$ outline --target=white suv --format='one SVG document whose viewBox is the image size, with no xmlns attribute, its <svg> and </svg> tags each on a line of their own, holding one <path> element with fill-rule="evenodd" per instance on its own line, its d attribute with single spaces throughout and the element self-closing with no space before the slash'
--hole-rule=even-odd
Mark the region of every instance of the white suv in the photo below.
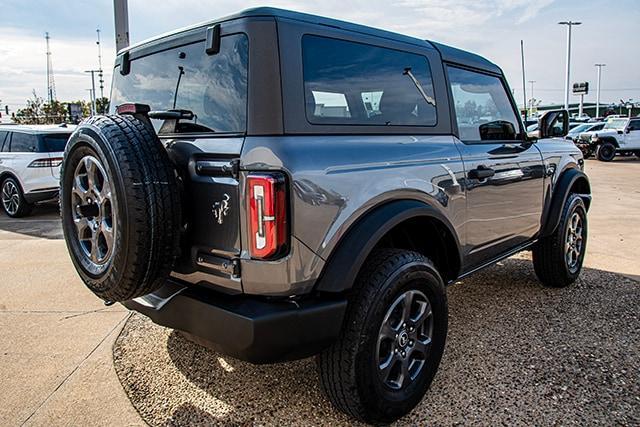
<svg viewBox="0 0 640 427">
<path fill-rule="evenodd" d="M 2 208 L 6 214 L 12 217 L 21 217 L 29 214 L 34 203 L 54 199 L 58 196 L 60 167 L 66 142 L 74 129 L 63 126 L 34 126 L 2 125 L 0 129 L 0 199 Z"/>
</svg>

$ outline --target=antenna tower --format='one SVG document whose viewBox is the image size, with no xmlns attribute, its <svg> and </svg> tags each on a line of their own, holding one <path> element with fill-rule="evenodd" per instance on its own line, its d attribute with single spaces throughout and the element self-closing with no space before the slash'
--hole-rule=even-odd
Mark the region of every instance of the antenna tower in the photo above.
<svg viewBox="0 0 640 427">
<path fill-rule="evenodd" d="M 46 47 L 47 65 L 46 69 L 47 75 L 47 95 L 49 103 L 56 100 L 56 96 L 54 76 L 53 72 L 51 55 L 50 46 L 50 37 L 48 32 L 45 33 Z"/>
<path fill-rule="evenodd" d="M 99 64 L 98 71 L 99 80 L 100 96 L 102 98 L 104 98 L 104 84 L 102 64 L 101 46 L 100 35 L 100 29 L 96 29 L 97 35 L 97 41 L 96 43 L 98 47 L 98 60 Z"/>
</svg>

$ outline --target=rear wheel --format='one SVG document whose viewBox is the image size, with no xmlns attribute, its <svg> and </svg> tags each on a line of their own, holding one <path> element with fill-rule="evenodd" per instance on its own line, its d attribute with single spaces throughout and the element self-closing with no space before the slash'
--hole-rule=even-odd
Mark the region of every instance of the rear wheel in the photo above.
<svg viewBox="0 0 640 427">
<path fill-rule="evenodd" d="M 142 122 L 130 116 L 96 116 L 79 126 L 68 142 L 61 174 L 61 207 L 63 230 L 72 261 L 85 284 L 98 296 L 108 301 L 123 301 L 147 294 L 159 288 L 170 272 L 177 254 L 180 229 L 180 208 L 176 173 L 165 149 L 153 131 Z"/>
<path fill-rule="evenodd" d="M 611 161 L 615 158 L 616 152 L 616 148 L 614 144 L 610 142 L 604 142 L 598 146 L 596 154 L 598 160 L 607 162 Z"/>
<path fill-rule="evenodd" d="M 342 411 L 362 421 L 373 423 L 389 423 L 408 413 L 419 403 L 430 385 L 438 368 L 445 344 L 447 329 L 447 299 L 443 281 L 431 262 L 419 253 L 392 249 L 384 249 L 376 252 L 368 259 L 355 284 L 341 335 L 336 343 L 317 357 L 317 363 L 323 389 L 333 404 Z"/>
<path fill-rule="evenodd" d="M 2 207 L 4 211 L 8 216 L 16 218 L 27 216 L 31 213 L 33 206 L 26 201 L 21 187 L 18 181 L 12 177 L 8 177 L 2 182 L 1 189 L 1 195 Z"/>
</svg>

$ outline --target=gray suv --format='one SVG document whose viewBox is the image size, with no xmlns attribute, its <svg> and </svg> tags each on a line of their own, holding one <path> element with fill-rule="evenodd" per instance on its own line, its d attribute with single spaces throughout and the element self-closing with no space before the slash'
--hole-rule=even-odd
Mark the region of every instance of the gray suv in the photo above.
<svg viewBox="0 0 640 427">
<path fill-rule="evenodd" d="M 448 323 L 446 286 L 517 252 L 531 249 L 536 273 L 545 286 L 565 287 L 578 278 L 585 253 L 590 188 L 579 149 L 562 139 L 569 129 L 566 111 L 550 112 L 540 119 L 539 138 L 527 137 L 502 70 L 482 57 L 444 45 L 344 22 L 271 8 L 259 8 L 152 39 L 119 52 L 115 64 L 110 115 L 92 117 L 77 128 L 67 145 L 61 180 L 61 208 L 66 242 L 77 271 L 90 289 L 108 303 L 117 302 L 222 353 L 255 363 L 273 363 L 316 355 L 321 384 L 332 404 L 347 414 L 370 423 L 388 423 L 407 413 L 420 401 L 434 378 L 444 349 Z"/>
</svg>

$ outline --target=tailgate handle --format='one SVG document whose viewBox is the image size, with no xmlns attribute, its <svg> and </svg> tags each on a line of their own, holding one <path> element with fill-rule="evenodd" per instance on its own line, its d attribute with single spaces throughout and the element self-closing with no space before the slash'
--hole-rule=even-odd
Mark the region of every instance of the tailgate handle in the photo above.
<svg viewBox="0 0 640 427">
<path fill-rule="evenodd" d="M 237 179 L 239 170 L 239 160 L 233 160 L 229 162 L 213 161 L 197 161 L 195 168 L 198 175 L 207 176 L 231 176 Z"/>
</svg>

